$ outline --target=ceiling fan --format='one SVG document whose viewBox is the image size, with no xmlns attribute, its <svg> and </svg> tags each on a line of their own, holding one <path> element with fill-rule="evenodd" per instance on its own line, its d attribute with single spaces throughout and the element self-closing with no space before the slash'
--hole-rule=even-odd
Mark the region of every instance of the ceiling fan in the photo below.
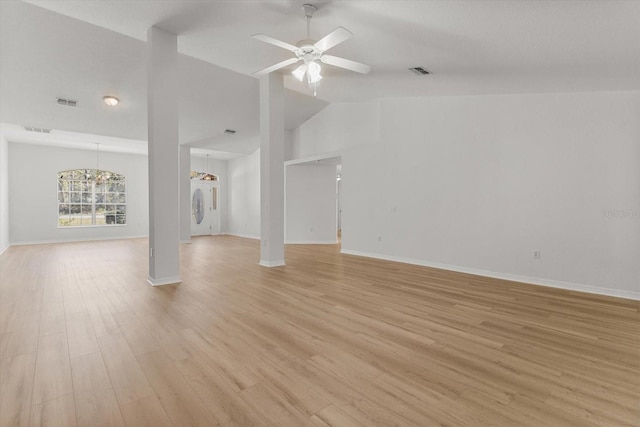
<svg viewBox="0 0 640 427">
<path fill-rule="evenodd" d="M 261 34 L 254 34 L 253 38 L 285 49 L 294 53 L 295 57 L 286 60 L 254 73 L 255 76 L 262 76 L 301 61 L 304 63 L 297 68 L 292 73 L 299 81 L 303 81 L 305 75 L 310 88 L 313 84 L 315 96 L 315 85 L 322 79 L 320 62 L 364 74 L 368 73 L 372 69 L 369 65 L 330 55 L 325 55 L 326 51 L 352 37 L 352 33 L 343 27 L 339 27 L 316 42 L 310 38 L 310 20 L 317 8 L 310 4 L 304 4 L 302 8 L 307 20 L 307 38 L 300 41 L 295 45 Z"/>
</svg>

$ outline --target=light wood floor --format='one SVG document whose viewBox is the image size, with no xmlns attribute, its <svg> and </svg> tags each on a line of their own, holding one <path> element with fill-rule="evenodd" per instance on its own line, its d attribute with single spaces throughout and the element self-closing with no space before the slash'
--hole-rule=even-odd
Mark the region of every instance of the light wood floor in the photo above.
<svg viewBox="0 0 640 427">
<path fill-rule="evenodd" d="M 258 242 L 234 237 L 202 237 L 182 247 L 182 285 L 153 288 L 147 285 L 147 240 L 135 240 L 12 247 L 0 257 L 0 287 L 1 425 L 104 426 L 416 426 L 640 426 L 640 302 L 564 291 L 339 254 L 338 246 L 288 246 L 286 267 L 269 269 L 258 266 Z"/>
</svg>

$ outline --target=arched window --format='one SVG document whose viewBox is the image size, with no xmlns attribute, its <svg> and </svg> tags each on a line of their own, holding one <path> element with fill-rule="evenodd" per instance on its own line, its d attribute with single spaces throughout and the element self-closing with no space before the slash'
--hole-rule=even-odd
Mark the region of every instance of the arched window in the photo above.
<svg viewBox="0 0 640 427">
<path fill-rule="evenodd" d="M 190 174 L 191 179 L 196 180 L 212 181 L 216 181 L 218 180 L 218 176 L 217 175 L 205 172 L 193 171 L 191 171 L 191 176 Z"/>
<path fill-rule="evenodd" d="M 108 171 L 92 169 L 77 169 L 58 172 L 58 227 L 126 225 L 126 185 L 125 176 Z"/>
</svg>

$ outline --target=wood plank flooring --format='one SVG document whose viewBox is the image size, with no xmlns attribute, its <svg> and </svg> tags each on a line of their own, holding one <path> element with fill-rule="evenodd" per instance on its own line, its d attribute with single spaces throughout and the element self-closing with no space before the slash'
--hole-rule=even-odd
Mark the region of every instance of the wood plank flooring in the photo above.
<svg viewBox="0 0 640 427">
<path fill-rule="evenodd" d="M 153 288 L 147 285 L 147 243 L 146 239 L 11 247 L 0 258 L 0 426 L 325 426 L 640 426 L 640 302 L 546 288 L 340 254 L 338 246 L 287 246 L 285 267 L 269 269 L 258 266 L 258 241 L 226 236 L 196 238 L 181 247 L 182 285 Z"/>
</svg>

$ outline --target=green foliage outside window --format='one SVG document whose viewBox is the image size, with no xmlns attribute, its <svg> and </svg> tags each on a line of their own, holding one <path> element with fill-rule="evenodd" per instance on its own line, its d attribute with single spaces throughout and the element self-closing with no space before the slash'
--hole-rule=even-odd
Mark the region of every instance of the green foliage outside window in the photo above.
<svg viewBox="0 0 640 427">
<path fill-rule="evenodd" d="M 58 172 L 58 227 L 126 225 L 126 181 L 124 176 L 113 172 L 93 169 L 77 169 Z"/>
</svg>

